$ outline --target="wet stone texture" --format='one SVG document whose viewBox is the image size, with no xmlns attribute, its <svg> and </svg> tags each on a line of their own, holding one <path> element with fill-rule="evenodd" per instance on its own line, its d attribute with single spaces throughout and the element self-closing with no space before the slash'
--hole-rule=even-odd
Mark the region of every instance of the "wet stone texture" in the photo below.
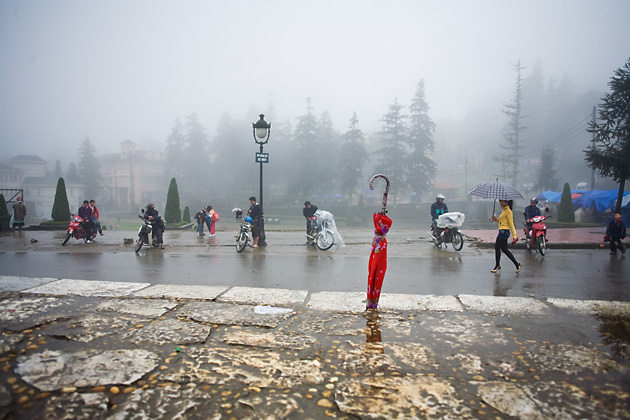
<svg viewBox="0 0 630 420">
<path fill-rule="evenodd" d="M 156 367 L 158 363 L 158 356 L 154 353 L 144 350 L 114 350 L 102 351 L 96 349 L 92 350 L 68 352 L 48 351 L 18 357 L 15 373 L 21 376 L 23 380 L 38 389 L 44 391 L 58 390 L 67 387 L 76 387 L 95 386 L 113 384 L 131 384 Z"/>
<path fill-rule="evenodd" d="M 525 301 L 512 302 L 490 299 L 487 305 L 477 298 L 465 298 L 457 309 L 424 309 L 360 313 L 317 309 L 307 303 L 289 307 L 175 299 L 16 296 L 10 293 L 0 297 L 2 328 L 0 332 L 0 418 L 77 419 L 205 419 L 220 420 L 243 419 L 469 419 L 623 419 L 630 418 L 630 390 L 627 346 L 628 314 L 616 312 L 613 318 L 588 311 L 574 311 L 559 305 L 542 308 L 538 303 L 526 311 L 505 310 L 513 303 L 526 307 Z"/>
<path fill-rule="evenodd" d="M 270 328 L 275 328 L 283 320 L 295 314 L 291 309 L 285 308 L 277 308 L 265 306 L 237 305 L 225 303 L 205 302 L 190 302 L 178 311 L 178 316 L 200 322 L 205 322 L 217 324 L 232 325 L 258 326 Z"/>
</svg>

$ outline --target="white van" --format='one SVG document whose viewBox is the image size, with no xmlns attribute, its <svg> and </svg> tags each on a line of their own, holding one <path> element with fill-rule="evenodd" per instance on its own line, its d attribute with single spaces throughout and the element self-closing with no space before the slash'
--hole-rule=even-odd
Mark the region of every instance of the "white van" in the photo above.
<svg viewBox="0 0 630 420">
<path fill-rule="evenodd" d="M 576 190 L 579 191 L 584 191 L 584 192 L 588 191 L 588 186 L 587 182 L 579 182 L 576 187 Z"/>
</svg>

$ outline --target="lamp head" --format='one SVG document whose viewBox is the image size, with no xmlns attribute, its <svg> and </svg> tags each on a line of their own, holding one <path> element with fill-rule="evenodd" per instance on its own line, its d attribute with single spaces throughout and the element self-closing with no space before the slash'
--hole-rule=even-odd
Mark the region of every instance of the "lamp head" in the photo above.
<svg viewBox="0 0 630 420">
<path fill-rule="evenodd" d="M 264 119 L 264 114 L 259 114 L 260 119 L 256 123 L 252 123 L 255 142 L 259 144 L 264 144 L 268 141 L 270 133 L 271 124 L 266 122 Z"/>
</svg>

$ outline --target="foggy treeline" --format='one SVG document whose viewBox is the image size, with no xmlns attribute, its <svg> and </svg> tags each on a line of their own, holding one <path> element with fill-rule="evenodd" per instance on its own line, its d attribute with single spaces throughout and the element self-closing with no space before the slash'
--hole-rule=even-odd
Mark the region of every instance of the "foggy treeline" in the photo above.
<svg viewBox="0 0 630 420">
<path fill-rule="evenodd" d="M 203 205 L 208 203 L 225 206 L 245 205 L 250 195 L 259 196 L 259 164 L 254 161 L 259 148 L 253 137 L 251 124 L 257 120 L 257 113 L 263 113 L 271 126 L 270 138 L 263 150 L 270 154 L 269 163 L 264 164 L 264 201 L 266 206 L 282 206 L 301 205 L 305 200 L 338 205 L 356 204 L 360 198 L 367 199 L 369 178 L 376 173 L 383 173 L 391 179 L 390 202 L 432 201 L 434 182 L 446 182 L 456 189 L 447 200 L 465 199 L 467 191 L 476 183 L 498 178 L 507 182 L 505 168 L 496 160 L 510 123 L 508 116 L 499 114 L 514 99 L 515 91 L 506 91 L 504 103 L 495 103 L 496 109 L 473 108 L 462 121 L 447 120 L 435 122 L 430 118 L 430 98 L 425 98 L 425 83 L 422 79 L 408 98 L 392 98 L 391 104 L 382 104 L 381 130 L 368 134 L 361 130 L 361 115 L 349 115 L 343 126 L 336 126 L 327 110 L 318 110 L 314 99 L 306 98 L 304 113 L 293 120 L 276 115 L 272 104 L 261 110 L 249 108 L 250 120 L 234 118 L 225 112 L 215 128 L 204 127 L 195 113 L 183 117 L 175 117 L 171 132 L 165 134 L 164 140 L 153 142 L 156 149 L 163 152 L 163 196 L 155 196 L 156 204 L 165 201 L 170 178 L 176 178 L 183 204 Z M 541 188 L 558 188 L 565 182 L 572 184 L 590 180 L 590 171 L 584 162 L 584 150 L 591 139 L 585 129 L 591 119 L 592 110 L 603 94 L 596 91 L 576 92 L 567 74 L 560 80 L 546 79 L 540 62 L 528 68 L 519 62 L 520 70 L 518 84 L 521 96 L 523 130 L 520 134 L 518 187 L 526 194 Z M 92 172 L 98 171 L 98 162 L 91 162 Z M 383 190 L 377 190 L 373 195 L 379 198 Z M 85 164 L 78 163 L 83 173 Z M 70 171 L 77 170 L 73 162 Z"/>
</svg>

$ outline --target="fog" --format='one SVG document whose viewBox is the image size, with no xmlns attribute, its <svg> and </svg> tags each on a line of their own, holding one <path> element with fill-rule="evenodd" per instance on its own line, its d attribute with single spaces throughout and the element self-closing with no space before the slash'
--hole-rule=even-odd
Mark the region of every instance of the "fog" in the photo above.
<svg viewBox="0 0 630 420">
<path fill-rule="evenodd" d="M 76 160 L 76 149 L 87 136 L 100 154 L 120 152 L 120 143 L 128 138 L 143 148 L 162 150 L 175 122 L 195 113 L 211 141 L 224 114 L 244 123 L 247 131 L 263 112 L 272 123 L 295 123 L 295 119 L 306 112 L 307 97 L 318 115 L 327 111 L 336 129 L 344 133 L 354 112 L 366 137 L 380 130 L 387 107 L 396 99 L 407 106 L 420 80 L 424 80 L 429 113 L 436 125 L 436 142 L 457 150 L 459 142 L 499 143 L 506 119 L 501 109 L 512 99 L 515 80 L 514 65 L 520 60 L 527 78 L 538 65 L 545 82 L 569 80 L 575 96 L 589 99 L 577 114 L 585 117 L 599 101 L 614 70 L 622 66 L 630 55 L 630 3 L 626 0 L 594 1 L 415 1 L 209 1 L 33 1 L 3 0 L 0 6 L 0 136 L 2 160 L 18 154 L 35 154 L 49 161 L 53 170 L 55 159 Z M 268 147 L 273 148 L 273 133 Z"/>
</svg>

